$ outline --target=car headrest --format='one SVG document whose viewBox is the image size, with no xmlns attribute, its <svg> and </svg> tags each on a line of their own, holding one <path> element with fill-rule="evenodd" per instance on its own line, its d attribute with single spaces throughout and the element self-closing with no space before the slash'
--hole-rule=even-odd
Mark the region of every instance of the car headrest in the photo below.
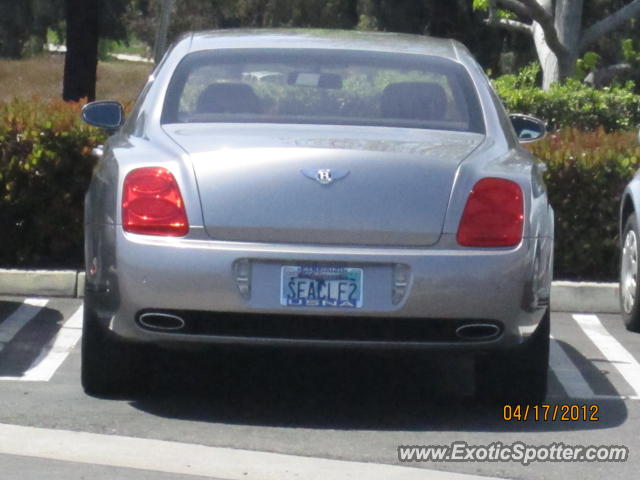
<svg viewBox="0 0 640 480">
<path fill-rule="evenodd" d="M 205 90 L 201 92 L 197 99 L 196 108 L 196 113 L 260 113 L 261 109 L 260 101 L 250 85 L 239 83 L 216 83 L 208 86 Z"/>
<path fill-rule="evenodd" d="M 399 82 L 387 85 L 383 91 L 381 101 L 381 112 L 384 118 L 388 118 L 425 120 L 442 120 L 446 114 L 447 100 L 445 91 L 441 85 L 431 82 Z"/>
</svg>

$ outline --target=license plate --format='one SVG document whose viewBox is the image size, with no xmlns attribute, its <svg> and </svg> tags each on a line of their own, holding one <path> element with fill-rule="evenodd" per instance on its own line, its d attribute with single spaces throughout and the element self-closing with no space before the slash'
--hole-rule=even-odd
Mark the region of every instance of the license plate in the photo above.
<svg viewBox="0 0 640 480">
<path fill-rule="evenodd" d="M 288 306 L 319 307 L 355 308 L 362 308 L 362 296 L 363 270 L 359 268 L 320 266 L 283 266 L 281 272 L 281 305 Z"/>
</svg>

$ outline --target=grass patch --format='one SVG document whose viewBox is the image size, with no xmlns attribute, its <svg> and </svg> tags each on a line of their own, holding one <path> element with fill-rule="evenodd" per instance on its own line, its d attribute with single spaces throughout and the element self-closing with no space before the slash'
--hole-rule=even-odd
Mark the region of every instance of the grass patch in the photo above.
<svg viewBox="0 0 640 480">
<path fill-rule="evenodd" d="M 43 99 L 60 99 L 62 95 L 64 64 L 64 55 L 45 55 L 38 57 L 22 60 L 0 60 L 0 102 L 6 103 L 16 98 L 29 99 L 36 97 Z M 100 62 L 98 67 L 97 100 L 117 100 L 124 103 L 133 101 L 144 85 L 153 67 L 151 64 L 116 61 Z"/>
</svg>

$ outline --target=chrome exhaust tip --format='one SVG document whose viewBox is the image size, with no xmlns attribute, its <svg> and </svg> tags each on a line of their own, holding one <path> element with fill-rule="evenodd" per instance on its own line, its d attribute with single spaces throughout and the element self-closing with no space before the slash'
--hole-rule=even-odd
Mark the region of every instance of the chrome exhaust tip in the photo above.
<svg viewBox="0 0 640 480">
<path fill-rule="evenodd" d="M 456 336 L 461 339 L 479 341 L 495 339 L 500 335 L 500 328 L 496 325 L 488 323 L 476 323 L 472 324 L 468 324 L 458 327 L 455 332 Z"/>
<path fill-rule="evenodd" d="M 150 312 L 140 315 L 139 319 L 139 323 L 146 328 L 161 331 L 177 331 L 181 330 L 186 326 L 186 322 L 180 317 L 175 315 L 163 313 L 156 313 Z"/>
</svg>

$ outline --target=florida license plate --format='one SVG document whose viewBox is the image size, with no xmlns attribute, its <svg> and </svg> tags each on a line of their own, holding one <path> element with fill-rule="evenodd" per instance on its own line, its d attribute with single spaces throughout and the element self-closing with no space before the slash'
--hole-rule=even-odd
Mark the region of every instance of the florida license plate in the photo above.
<svg viewBox="0 0 640 480">
<path fill-rule="evenodd" d="M 363 269 L 359 268 L 320 266 L 283 266 L 281 272 L 281 305 L 286 306 L 321 307 L 336 308 L 362 308 Z"/>
</svg>

